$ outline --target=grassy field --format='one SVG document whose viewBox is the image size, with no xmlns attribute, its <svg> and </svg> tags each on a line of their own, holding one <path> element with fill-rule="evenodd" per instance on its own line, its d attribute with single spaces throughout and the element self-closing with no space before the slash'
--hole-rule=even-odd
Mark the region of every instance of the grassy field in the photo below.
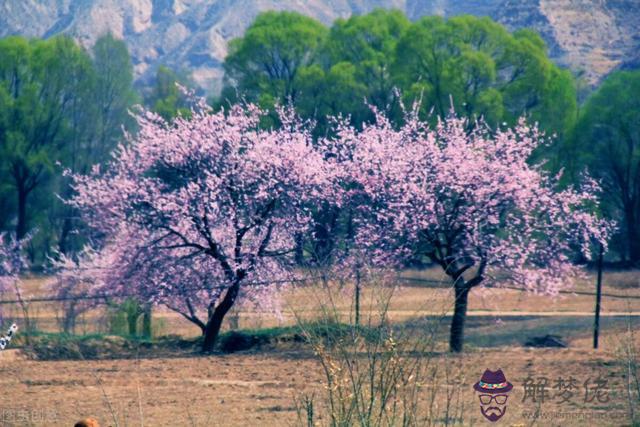
<svg viewBox="0 0 640 427">
<path fill-rule="evenodd" d="M 631 315 L 640 312 L 640 276 L 637 272 L 605 273 L 603 308 L 601 347 L 596 351 L 591 349 L 593 298 L 593 280 L 577 283 L 573 294 L 562 294 L 555 298 L 531 295 L 508 289 L 477 289 L 471 293 L 466 335 L 466 352 L 458 357 L 446 353 L 447 330 L 451 305 L 451 290 L 443 287 L 406 285 L 391 295 L 387 319 L 408 337 L 416 337 L 434 325 L 439 325 L 433 352 L 428 355 L 439 368 L 432 380 L 418 385 L 426 397 L 434 397 L 437 414 L 445 413 L 446 405 L 453 406 L 448 424 L 485 425 L 472 387 L 486 368 L 503 370 L 514 388 L 510 394 L 507 413 L 499 425 L 630 425 L 626 389 L 629 360 L 620 353 L 631 342 L 639 346 L 637 335 L 630 338 L 628 331 L 638 329 L 640 317 Z M 95 416 L 103 425 L 196 426 L 293 425 L 297 423 L 296 401 L 304 395 L 315 397 L 318 415 L 322 416 L 323 397 L 326 393 L 323 371 L 311 348 L 304 343 L 276 340 L 266 345 L 235 353 L 201 357 L 191 348 L 173 352 L 150 351 L 148 343 L 133 342 L 127 359 L 109 357 L 104 360 L 31 360 L 20 348 L 0 352 L 0 388 L 3 398 L 0 408 L 0 425 L 68 425 L 85 416 Z M 283 314 L 280 318 L 244 308 L 237 313 L 239 329 L 294 325 L 296 317 L 311 320 L 319 316 L 322 291 L 311 287 L 286 289 L 283 294 Z M 173 313 L 155 311 L 156 334 L 174 334 L 190 338 L 198 331 Z M 558 334 L 569 346 L 557 349 L 524 347 L 523 343 L 531 337 Z M 529 377 L 548 380 L 546 400 L 536 403 L 525 395 L 525 382 Z M 559 404 L 553 387 L 559 378 L 573 377 L 577 383 L 572 400 Z M 55 307 L 43 304 L 34 312 L 39 329 L 56 331 Z M 340 317 L 347 323 L 351 316 L 352 294 L 345 290 L 332 294 Z M 584 395 L 596 378 L 606 379 L 607 402 L 585 400 Z M 379 312 L 380 292 L 364 291 L 362 299 L 363 318 Z M 103 315 L 96 311 L 86 315 L 83 327 L 89 332 L 99 330 Z M 402 275 L 439 281 L 435 271 L 413 271 Z M 32 279 L 28 284 L 30 295 L 41 294 L 42 279 Z M 529 417 L 537 407 L 540 411 L 537 420 Z M 15 418 L 29 415 L 29 424 Z M 446 425 L 445 418 L 439 418 L 434 424 Z M 13 313 L 5 308 L 5 318 Z M 326 423 L 326 416 L 315 421 Z"/>
<path fill-rule="evenodd" d="M 108 425 L 116 425 L 112 418 L 125 425 L 173 426 L 184 425 L 219 426 L 256 424 L 272 426 L 290 425 L 296 422 L 295 398 L 303 393 L 323 394 L 321 369 L 310 354 L 287 351 L 266 352 L 197 357 L 130 360 L 58 361 L 54 362 L 21 360 L 10 352 L 2 354 L 2 377 L 0 384 L 4 397 L 3 408 L 9 410 L 52 410 L 51 421 L 35 425 L 72 425 L 74 420 L 91 415 Z M 572 376 L 583 382 L 588 378 L 603 374 L 609 381 L 610 401 L 607 405 L 582 403 L 582 390 L 578 391 L 577 403 L 560 405 L 549 402 L 541 405 L 545 413 L 563 412 L 595 416 L 615 412 L 609 419 L 586 425 L 628 425 L 623 387 L 622 369 L 610 350 L 590 351 L 586 342 L 573 341 L 571 349 L 526 349 L 519 347 L 500 347 L 488 349 L 475 349 L 460 357 L 441 356 L 459 376 L 450 384 L 442 384 L 442 402 L 447 387 L 455 386 L 459 391 L 464 425 L 483 424 L 472 388 L 485 368 L 501 368 L 515 387 L 511 394 L 505 425 L 529 425 L 522 412 L 536 409 L 536 404 L 522 401 L 524 394 L 523 383 L 528 375 L 542 375 L 551 379 Z M 540 419 L 537 425 L 584 425 L 585 421 L 559 419 L 554 422 Z M 18 423 L 4 425 L 26 425 Z"/>
<path fill-rule="evenodd" d="M 502 320 L 509 316 L 533 315 L 542 316 L 546 314 L 591 318 L 594 307 L 595 277 L 590 273 L 588 279 L 579 281 L 570 289 L 554 297 L 535 295 L 512 289 L 497 289 L 475 288 L 469 298 L 469 316 L 490 317 L 497 321 Z M 453 292 L 446 284 L 446 279 L 439 270 L 403 271 L 402 277 L 417 280 L 403 280 L 390 298 L 388 313 L 390 320 L 398 322 L 426 316 L 441 316 L 451 312 Z M 252 306 L 241 307 L 229 314 L 240 328 L 256 328 L 291 325 L 296 323 L 296 317 L 315 318 L 318 314 L 318 300 L 327 297 L 317 286 L 297 286 L 284 289 L 281 294 L 281 312 L 279 316 L 258 311 Z M 603 283 L 602 316 L 613 314 L 640 313 L 640 271 L 625 272 L 605 272 Z M 193 336 L 199 334 L 199 329 L 182 318 L 179 314 L 159 308 L 154 314 L 157 335 Z M 58 302 L 39 302 L 30 304 L 30 313 L 40 331 L 59 332 L 56 316 L 60 316 Z M 106 321 L 103 310 L 93 310 L 78 319 L 78 333 L 106 333 Z M 335 305 L 344 315 L 344 320 L 348 322 L 353 306 L 353 287 L 347 284 L 342 291 L 333 295 Z M 51 293 L 46 287 L 47 278 L 32 278 L 25 281 L 25 294 L 30 297 L 44 297 Z M 370 288 L 364 287 L 362 298 L 362 311 L 378 311 L 381 295 L 377 290 L 372 293 Z M 3 313 L 6 318 L 20 318 L 22 314 L 17 304 L 3 306 Z"/>
</svg>

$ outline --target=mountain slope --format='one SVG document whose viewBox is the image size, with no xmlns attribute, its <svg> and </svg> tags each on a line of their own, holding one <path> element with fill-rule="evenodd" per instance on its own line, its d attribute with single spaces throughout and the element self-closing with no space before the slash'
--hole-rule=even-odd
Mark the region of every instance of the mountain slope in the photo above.
<svg viewBox="0 0 640 427">
<path fill-rule="evenodd" d="M 559 63 L 577 70 L 584 70 L 589 81 L 594 83 L 615 67 L 630 67 L 637 63 L 637 52 L 640 46 L 640 1 L 635 0 L 153 0 L 0 0 L 0 36 L 19 34 L 32 37 L 47 37 L 61 33 L 70 34 L 89 47 L 98 37 L 108 31 L 127 41 L 134 63 L 136 76 L 143 80 L 153 74 L 158 64 L 165 64 L 176 69 L 190 70 L 196 82 L 209 91 L 218 89 L 222 72 L 221 64 L 226 54 L 227 41 L 242 34 L 258 13 L 267 10 L 294 10 L 311 16 L 327 24 L 340 17 L 369 12 L 377 7 L 396 8 L 405 11 L 412 20 L 430 14 L 449 16 L 460 14 L 488 15 L 512 29 L 527 27 L 537 30 L 548 43 L 552 57 Z"/>
</svg>

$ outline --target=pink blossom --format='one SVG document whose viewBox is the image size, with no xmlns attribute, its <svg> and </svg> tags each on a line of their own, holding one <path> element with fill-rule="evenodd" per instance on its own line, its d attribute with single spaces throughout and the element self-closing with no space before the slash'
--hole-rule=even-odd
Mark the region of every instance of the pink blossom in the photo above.
<svg viewBox="0 0 640 427">
<path fill-rule="evenodd" d="M 590 257 L 590 244 L 596 241 L 606 244 L 612 225 L 596 216 L 598 184 L 587 177 L 582 188 L 558 188 L 558 177 L 551 176 L 541 165 L 528 163 L 531 153 L 545 141 L 538 130 L 521 120 L 516 128 L 491 132 L 481 124 L 468 133 L 466 120 L 452 115 L 432 128 L 411 112 L 398 130 L 384 116 L 378 115 L 376 122 L 359 132 L 345 123 L 339 123 L 337 137 L 322 142 L 326 150 L 335 153 L 334 161 L 342 172 L 337 181 L 345 191 L 344 197 L 359 208 L 357 241 L 359 246 L 369 248 L 371 256 L 381 263 L 400 264 L 410 257 L 425 257 L 441 266 L 454 281 L 499 285 L 516 284 L 532 291 L 554 294 L 580 272 L 571 258 L 577 248 Z"/>
<path fill-rule="evenodd" d="M 24 254 L 24 248 L 31 238 L 29 234 L 21 240 L 17 240 L 15 236 L 7 233 L 0 233 L 0 296 L 4 295 L 8 292 L 13 293 L 21 302 L 24 295 L 21 288 L 20 275 L 28 268 L 28 263 Z M 0 323 L 2 323 L 3 317 L 0 305 Z"/>
<path fill-rule="evenodd" d="M 290 110 L 281 109 L 281 120 L 286 125 L 276 130 L 259 128 L 259 122 L 263 112 L 253 105 L 236 105 L 225 111 L 214 113 L 205 108 L 194 110 L 190 119 L 179 118 L 170 124 L 151 112 L 142 112 L 138 117 L 140 130 L 137 136 L 118 148 L 105 172 L 73 177 L 77 196 L 70 202 L 83 212 L 87 221 L 103 239 L 98 257 L 107 265 L 98 284 L 102 291 L 115 295 L 135 293 L 142 299 L 170 307 L 201 326 L 204 332 L 214 323 L 219 321 L 238 298 L 250 298 L 273 308 L 272 298 L 264 285 L 251 285 L 282 277 L 289 271 L 296 234 L 305 232 L 313 221 L 308 206 L 325 197 L 331 190 L 328 169 L 321 152 L 313 147 L 310 131 Z M 209 311 L 208 320 L 200 320 L 197 313 L 204 308 Z"/>
</svg>

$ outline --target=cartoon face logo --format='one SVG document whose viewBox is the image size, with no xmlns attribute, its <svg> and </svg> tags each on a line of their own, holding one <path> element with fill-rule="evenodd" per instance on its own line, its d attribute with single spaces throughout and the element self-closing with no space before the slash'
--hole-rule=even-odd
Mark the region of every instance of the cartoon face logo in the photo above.
<svg viewBox="0 0 640 427">
<path fill-rule="evenodd" d="M 480 380 L 474 385 L 474 389 L 478 392 L 481 413 L 489 421 L 494 422 L 500 419 L 506 412 L 506 405 L 508 398 L 508 393 L 514 386 L 507 381 L 501 368 L 494 372 L 488 369 L 483 374 Z"/>
</svg>

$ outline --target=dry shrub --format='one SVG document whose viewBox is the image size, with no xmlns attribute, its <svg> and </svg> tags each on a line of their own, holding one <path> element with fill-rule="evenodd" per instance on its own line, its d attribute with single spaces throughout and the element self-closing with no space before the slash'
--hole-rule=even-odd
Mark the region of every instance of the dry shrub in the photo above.
<svg viewBox="0 0 640 427">
<path fill-rule="evenodd" d="M 451 361 L 447 357 L 437 356 L 435 339 L 440 319 L 435 319 L 420 332 L 390 322 L 387 315 L 390 301 L 397 287 L 383 276 L 370 273 L 360 277 L 367 289 L 368 301 L 363 301 L 361 314 L 352 313 L 357 309 L 354 303 L 349 319 L 361 319 L 360 323 L 344 324 L 344 311 L 339 308 L 349 286 L 345 281 L 324 280 L 315 300 L 322 315 L 311 327 L 298 317 L 304 335 L 311 345 L 324 373 L 323 390 L 318 394 L 302 394 L 295 399 L 299 424 L 310 426 L 322 425 L 335 426 L 389 426 L 446 425 L 461 424 L 464 406 L 460 400 L 460 379 L 454 374 Z"/>
<path fill-rule="evenodd" d="M 625 383 L 624 391 L 626 396 L 629 418 L 632 426 L 640 426 L 640 366 L 639 349 L 632 323 L 632 317 L 628 317 L 627 330 L 622 339 L 618 347 L 618 358 L 622 367 Z"/>
</svg>

